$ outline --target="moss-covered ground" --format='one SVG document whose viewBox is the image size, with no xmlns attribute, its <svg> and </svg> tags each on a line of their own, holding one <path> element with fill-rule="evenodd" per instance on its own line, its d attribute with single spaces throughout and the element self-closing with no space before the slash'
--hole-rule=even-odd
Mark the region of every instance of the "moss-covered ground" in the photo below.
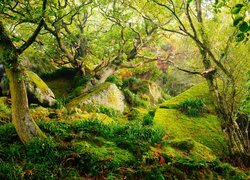
<svg viewBox="0 0 250 180">
<path fill-rule="evenodd" d="M 58 109 L 48 108 L 32 105 L 30 109 L 32 116 L 37 122 L 42 131 L 48 136 L 43 139 L 35 139 L 24 146 L 20 141 L 12 124 L 2 119 L 0 126 L 0 179 L 134 179 L 238 179 L 247 179 L 249 174 L 220 161 L 223 156 L 227 155 L 227 149 L 218 118 L 214 114 L 213 107 L 211 99 L 208 95 L 205 84 L 201 84 L 163 103 L 159 108 L 152 106 L 148 108 L 141 106 L 130 107 L 123 114 L 119 111 L 112 108 L 101 105 L 85 105 L 74 112 L 69 112 L 63 106 Z M 179 109 L 179 104 L 184 101 L 193 98 L 199 98 L 204 101 L 206 110 L 197 116 L 193 117 L 187 115 Z M 7 114 L 11 114 L 5 97 L 0 105 L 0 112 Z M 98 91 L 101 89 L 94 89 L 89 95 L 94 95 L 94 91 Z"/>
<path fill-rule="evenodd" d="M 211 96 L 209 95 L 208 88 L 206 83 L 201 83 L 180 94 L 179 95 L 168 100 L 160 105 L 155 114 L 154 121 L 154 126 L 163 128 L 167 132 L 169 137 L 173 139 L 181 139 L 190 138 L 195 141 L 211 149 L 214 154 L 220 156 L 227 155 L 228 151 L 227 148 L 226 141 L 220 127 L 220 122 L 218 118 L 215 114 Z M 194 117 L 190 116 L 186 114 L 180 110 L 179 105 L 183 102 L 187 100 L 191 100 L 194 99 L 201 99 L 205 105 L 205 109 L 203 113 Z"/>
<path fill-rule="evenodd" d="M 122 124 L 113 123 L 105 124 L 98 120 L 94 119 L 86 121 L 78 121 L 74 123 L 69 123 L 53 120 L 49 122 L 42 121 L 38 121 L 39 127 L 47 134 L 47 138 L 41 139 L 37 139 L 25 145 L 21 144 L 19 139 L 12 124 L 8 123 L 0 126 L 0 178 L 3 179 L 227 179 L 231 178 L 238 179 L 247 179 L 246 174 L 230 166 L 212 158 L 210 160 L 200 157 L 195 159 L 192 150 L 201 148 L 196 143 L 191 140 L 170 141 L 166 136 L 164 131 L 148 126 L 143 125 L 138 122 L 129 122 Z M 176 157 L 177 152 L 181 155 Z M 175 153 L 171 156 L 171 151 Z"/>
<path fill-rule="evenodd" d="M 191 138 L 196 141 L 210 148 L 215 154 L 220 155 L 227 153 L 226 143 L 222 131 L 221 133 L 220 124 L 218 118 L 214 115 L 208 114 L 204 114 L 198 117 L 190 117 L 182 113 L 176 109 L 170 109 L 158 108 L 155 114 L 154 123 L 155 127 L 162 127 L 167 132 L 170 137 L 182 139 L 183 138 Z"/>
</svg>

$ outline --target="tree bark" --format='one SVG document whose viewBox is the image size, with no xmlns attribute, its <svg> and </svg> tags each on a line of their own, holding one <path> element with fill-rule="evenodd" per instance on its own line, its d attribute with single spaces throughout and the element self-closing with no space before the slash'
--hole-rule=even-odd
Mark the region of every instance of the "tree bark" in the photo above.
<svg viewBox="0 0 250 180">
<path fill-rule="evenodd" d="M 21 72 L 12 68 L 6 68 L 6 74 L 9 80 L 10 91 L 11 95 L 12 109 L 12 122 L 14 125 L 18 135 L 20 139 L 23 143 L 27 143 L 29 141 L 34 137 L 43 137 L 45 136 L 31 117 L 30 113 L 29 112 L 28 102 L 25 84 Z"/>
<path fill-rule="evenodd" d="M 17 49 L 9 37 L 5 30 L 1 21 L 0 22 L 0 59 L 4 64 L 6 72 L 7 77 L 9 81 L 10 92 L 11 96 L 12 108 L 12 121 L 14 125 L 18 135 L 20 139 L 23 143 L 27 143 L 29 141 L 34 137 L 43 137 L 45 136 L 31 117 L 29 110 L 27 94 L 25 85 L 22 74 L 20 70 L 20 64 L 18 63 L 18 59 L 19 53 L 23 52 L 28 46 L 22 46 L 21 51 Z M 32 36 L 31 40 L 35 40 L 34 34 Z M 37 28 L 40 29 L 41 27 Z"/>
</svg>

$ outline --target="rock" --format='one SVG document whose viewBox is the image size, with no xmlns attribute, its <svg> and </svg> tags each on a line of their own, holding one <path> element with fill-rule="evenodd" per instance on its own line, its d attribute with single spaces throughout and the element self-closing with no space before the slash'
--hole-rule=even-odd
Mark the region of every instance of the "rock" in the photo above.
<svg viewBox="0 0 250 180">
<path fill-rule="evenodd" d="M 123 94 L 118 88 L 115 84 L 110 83 L 106 82 L 88 92 L 77 97 L 71 100 L 66 106 L 66 108 L 70 111 L 74 110 L 75 108 L 79 108 L 83 106 L 85 105 L 83 104 L 97 104 L 107 106 L 123 112 L 126 105 L 125 104 L 125 98 Z"/>
<path fill-rule="evenodd" d="M 29 102 L 37 103 L 43 106 L 50 106 L 48 107 L 54 106 L 56 102 L 55 97 L 52 91 L 51 90 L 41 78 L 33 72 L 29 71 L 26 71 L 27 78 L 25 82 L 26 83 L 26 87 L 29 99 Z"/>
</svg>

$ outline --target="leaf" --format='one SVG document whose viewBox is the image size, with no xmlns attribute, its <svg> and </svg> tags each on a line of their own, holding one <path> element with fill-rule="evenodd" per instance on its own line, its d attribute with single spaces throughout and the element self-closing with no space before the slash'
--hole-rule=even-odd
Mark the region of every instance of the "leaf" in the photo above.
<svg viewBox="0 0 250 180">
<path fill-rule="evenodd" d="M 244 21 L 244 22 L 241 23 L 239 27 L 240 31 L 243 32 L 247 32 L 249 29 L 248 23 Z"/>
<path fill-rule="evenodd" d="M 231 13 L 232 14 L 238 14 L 243 6 L 245 5 L 242 4 L 239 4 L 235 5 L 233 8 L 232 6 Z"/>
<path fill-rule="evenodd" d="M 238 33 L 236 36 L 236 42 L 240 42 L 244 40 L 245 36 L 245 34 L 243 33 Z"/>
<path fill-rule="evenodd" d="M 243 18 L 242 16 L 236 16 L 233 22 L 233 26 L 237 26 L 239 23 Z"/>
</svg>

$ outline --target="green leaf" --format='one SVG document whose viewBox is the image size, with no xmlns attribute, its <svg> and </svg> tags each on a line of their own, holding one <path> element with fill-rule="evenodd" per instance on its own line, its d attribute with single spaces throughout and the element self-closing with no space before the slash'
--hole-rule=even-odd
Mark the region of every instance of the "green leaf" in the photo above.
<svg viewBox="0 0 250 180">
<path fill-rule="evenodd" d="M 238 33 L 235 38 L 236 38 L 236 42 L 240 42 L 244 40 L 245 36 L 245 34 L 243 33 Z"/>
<path fill-rule="evenodd" d="M 247 32 L 249 29 L 248 23 L 244 21 L 244 22 L 241 23 L 239 27 L 240 31 L 243 32 Z"/>
<path fill-rule="evenodd" d="M 232 6 L 231 13 L 232 14 L 238 14 L 243 6 L 245 5 L 242 4 L 239 4 L 235 5 L 233 8 Z"/>
<path fill-rule="evenodd" d="M 237 26 L 239 23 L 243 18 L 242 16 L 236 16 L 233 22 L 233 26 Z"/>
</svg>

